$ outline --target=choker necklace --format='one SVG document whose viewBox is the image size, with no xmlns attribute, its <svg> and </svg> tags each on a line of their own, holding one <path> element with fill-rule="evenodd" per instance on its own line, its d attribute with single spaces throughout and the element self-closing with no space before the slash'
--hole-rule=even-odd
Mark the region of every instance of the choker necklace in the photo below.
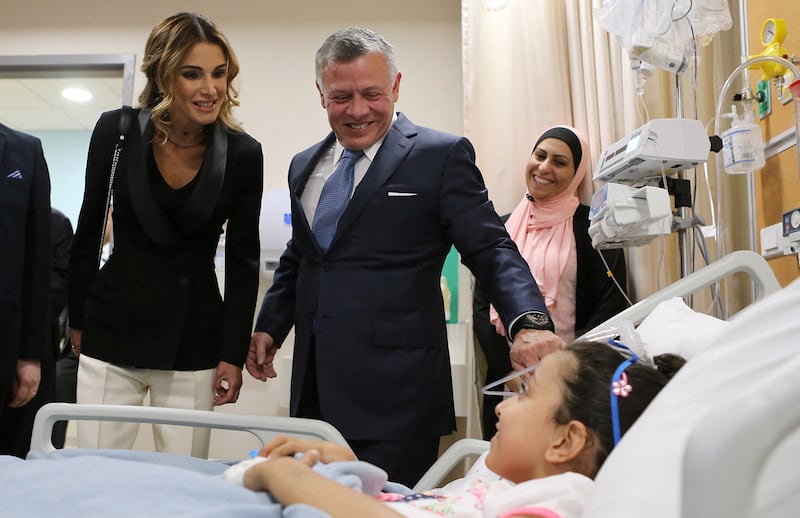
<svg viewBox="0 0 800 518">
<path fill-rule="evenodd" d="M 168 136 L 167 137 L 167 141 L 173 145 L 178 148 L 184 149 L 188 149 L 195 148 L 201 146 L 205 144 L 204 140 L 202 140 L 197 143 L 189 145 L 185 145 L 177 143 Z"/>
</svg>

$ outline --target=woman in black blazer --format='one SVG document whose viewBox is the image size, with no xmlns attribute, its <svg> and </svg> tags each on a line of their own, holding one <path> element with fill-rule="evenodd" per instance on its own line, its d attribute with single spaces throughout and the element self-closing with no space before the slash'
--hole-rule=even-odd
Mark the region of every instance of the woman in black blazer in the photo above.
<svg viewBox="0 0 800 518">
<path fill-rule="evenodd" d="M 259 250 L 258 225 L 262 188 L 263 158 L 260 144 L 241 130 L 231 113 L 239 103 L 232 83 L 240 68 L 230 45 L 210 20 L 193 13 L 177 13 L 158 24 L 148 38 L 142 68 L 148 82 L 139 98 L 140 108 L 111 111 L 101 115 L 90 141 L 84 197 L 72 250 L 70 272 L 70 324 L 72 345 L 80 355 L 77 401 L 83 403 L 141 404 L 148 393 L 152 405 L 204 409 L 236 401 L 242 382 L 241 369 L 248 350 L 257 291 Z M 81 423 L 78 428 L 78 445 L 111 448 L 129 448 L 135 440 L 138 425 Z M 181 437 L 176 428 L 153 427 L 156 449 L 205 457 L 208 445 L 207 429 Z M 122 132 L 125 136 L 113 183 L 113 251 L 108 261 L 97 272 L 97 259 L 114 147 Z M 225 295 L 221 296 L 215 271 L 215 254 L 224 233 Z"/>
</svg>

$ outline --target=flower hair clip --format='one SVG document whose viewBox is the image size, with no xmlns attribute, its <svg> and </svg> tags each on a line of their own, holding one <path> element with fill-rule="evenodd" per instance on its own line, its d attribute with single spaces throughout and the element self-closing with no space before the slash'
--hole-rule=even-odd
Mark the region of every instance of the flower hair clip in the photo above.
<svg viewBox="0 0 800 518">
<path fill-rule="evenodd" d="M 612 390 L 615 396 L 626 398 L 632 391 L 632 386 L 629 384 L 627 375 L 624 371 L 620 378 L 612 383 Z"/>
</svg>

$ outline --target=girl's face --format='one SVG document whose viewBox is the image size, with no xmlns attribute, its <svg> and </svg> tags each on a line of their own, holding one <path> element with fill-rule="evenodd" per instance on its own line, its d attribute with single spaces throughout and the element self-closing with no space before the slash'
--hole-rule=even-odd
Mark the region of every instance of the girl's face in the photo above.
<svg viewBox="0 0 800 518">
<path fill-rule="evenodd" d="M 528 159 L 525 178 L 528 191 L 534 199 L 543 201 L 553 197 L 565 191 L 569 186 L 575 174 L 576 166 L 569 146 L 561 140 L 554 138 L 548 138 L 539 143 L 539 144 Z"/>
<path fill-rule="evenodd" d="M 227 61 L 220 45 L 204 42 L 198 42 L 187 51 L 175 72 L 172 85 L 173 101 L 170 108 L 170 115 L 175 127 L 185 128 L 198 125 L 203 126 L 213 123 L 218 117 L 221 105 L 226 96 L 228 81 Z"/>
<path fill-rule="evenodd" d="M 491 441 L 491 446 L 486 461 L 487 467 L 507 480 L 517 483 L 549 475 L 548 464 L 545 459 L 545 454 L 549 446 L 558 440 L 559 432 L 562 426 L 555 423 L 555 414 L 562 402 L 563 378 L 574 369 L 572 356 L 562 351 L 558 351 L 545 357 L 538 368 L 531 375 L 526 393 L 505 400 L 496 407 L 498 417 L 497 432 Z"/>
</svg>

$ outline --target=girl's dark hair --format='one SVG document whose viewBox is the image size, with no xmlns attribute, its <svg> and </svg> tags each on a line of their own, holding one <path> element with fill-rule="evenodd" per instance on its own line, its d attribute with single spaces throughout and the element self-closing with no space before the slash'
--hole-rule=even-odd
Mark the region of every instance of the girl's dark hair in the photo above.
<svg viewBox="0 0 800 518">
<path fill-rule="evenodd" d="M 619 366 L 626 358 L 618 350 L 603 342 L 584 341 L 571 343 L 564 351 L 572 355 L 577 361 L 577 367 L 565 380 L 565 390 L 561 406 L 556 413 L 556 422 L 562 425 L 574 420 L 582 422 L 593 434 L 597 442 L 593 477 L 599 469 L 614 446 L 610 398 L 612 377 Z M 627 396 L 618 398 L 620 429 L 622 436 L 626 432 L 665 385 L 686 361 L 682 357 L 672 354 L 665 354 L 654 357 L 655 368 L 637 362 L 624 369 L 633 391 Z"/>
</svg>

